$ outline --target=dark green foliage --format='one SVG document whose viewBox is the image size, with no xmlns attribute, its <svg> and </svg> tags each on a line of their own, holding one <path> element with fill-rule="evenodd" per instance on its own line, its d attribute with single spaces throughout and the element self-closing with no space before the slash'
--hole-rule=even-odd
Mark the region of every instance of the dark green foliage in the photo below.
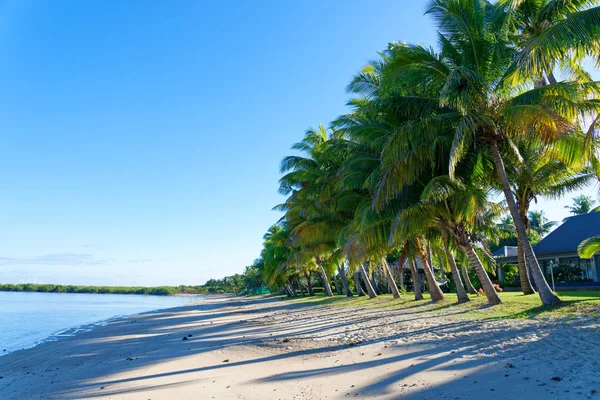
<svg viewBox="0 0 600 400">
<path fill-rule="evenodd" d="M 116 294 L 160 295 L 162 296 L 186 293 L 196 294 L 200 293 L 200 287 L 186 286 L 181 286 L 175 287 L 171 286 L 149 287 L 102 286 L 85 286 L 42 284 L 31 284 L 0 284 L 0 291 L 25 292 L 40 292 L 61 293 Z"/>
<path fill-rule="evenodd" d="M 513 264 L 503 264 L 502 269 L 504 278 L 502 284 L 504 286 L 515 287 L 519 287 L 520 283 L 518 266 Z"/>
<path fill-rule="evenodd" d="M 561 264 L 553 269 L 554 278 L 555 282 L 587 282 L 592 280 L 590 279 L 584 278 L 584 274 L 582 269 L 577 266 L 573 266 L 565 264 Z M 550 279 L 550 276 L 547 277 Z"/>
</svg>

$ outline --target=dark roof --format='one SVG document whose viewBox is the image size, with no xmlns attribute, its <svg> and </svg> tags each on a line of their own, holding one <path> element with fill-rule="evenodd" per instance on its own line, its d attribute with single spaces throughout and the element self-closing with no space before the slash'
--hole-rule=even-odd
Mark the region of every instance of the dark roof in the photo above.
<svg viewBox="0 0 600 400">
<path fill-rule="evenodd" d="M 518 256 L 518 250 L 517 246 L 503 246 L 497 250 L 491 255 L 494 257 L 514 257 Z"/>
<path fill-rule="evenodd" d="M 600 212 L 594 212 L 590 213 L 571 217 L 533 247 L 534 252 L 538 255 L 567 252 L 576 252 L 579 245 L 583 240 L 593 236 L 600 236 Z"/>
</svg>

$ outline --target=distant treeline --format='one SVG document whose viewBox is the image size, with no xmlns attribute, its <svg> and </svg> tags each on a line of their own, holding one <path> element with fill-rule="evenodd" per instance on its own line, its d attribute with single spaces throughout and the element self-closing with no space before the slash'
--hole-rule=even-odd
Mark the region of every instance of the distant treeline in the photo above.
<svg viewBox="0 0 600 400">
<path fill-rule="evenodd" d="M 0 284 L 0 291 L 21 292 L 38 292 L 61 293 L 73 293 L 126 294 L 149 295 L 160 295 L 164 296 L 182 294 L 199 294 L 206 293 L 208 290 L 202 286 L 170 286 L 146 287 L 106 286 L 89 286 L 67 285 L 45 284 L 31 284 Z"/>
<path fill-rule="evenodd" d="M 254 267 L 247 267 L 243 275 L 238 274 L 220 279 L 210 279 L 204 285 L 190 286 L 189 285 L 148 287 L 136 286 L 131 287 L 125 286 L 94 286 L 72 285 L 42 284 L 0 284 L 0 291 L 19 292 L 38 292 L 61 293 L 135 294 L 140 295 L 159 295 L 166 296 L 170 295 L 187 294 L 223 293 L 240 294 L 245 294 L 252 293 L 262 286 L 263 284 Z"/>
</svg>

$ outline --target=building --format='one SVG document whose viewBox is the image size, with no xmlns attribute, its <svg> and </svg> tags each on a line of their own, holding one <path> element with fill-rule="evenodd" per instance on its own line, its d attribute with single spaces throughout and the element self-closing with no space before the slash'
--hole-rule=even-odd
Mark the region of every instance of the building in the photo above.
<svg viewBox="0 0 600 400">
<path fill-rule="evenodd" d="M 578 256 L 577 249 L 580 243 L 587 238 L 600 235 L 600 212 L 593 212 L 587 214 L 571 217 L 532 248 L 549 283 L 553 280 L 555 287 L 600 287 L 600 252 L 590 259 L 582 259 Z M 513 246 L 505 246 L 493 254 L 496 259 L 498 271 L 498 276 L 501 283 L 504 279 L 503 264 L 518 264 L 517 255 L 517 248 Z"/>
</svg>

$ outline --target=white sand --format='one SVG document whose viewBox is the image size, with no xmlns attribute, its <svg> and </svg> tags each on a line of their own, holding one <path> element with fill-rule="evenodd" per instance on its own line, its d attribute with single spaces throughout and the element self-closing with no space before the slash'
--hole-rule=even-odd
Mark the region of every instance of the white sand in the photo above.
<svg viewBox="0 0 600 400">
<path fill-rule="evenodd" d="M 468 315 L 450 315 L 458 311 L 447 307 L 445 316 L 427 312 L 417 303 L 408 309 L 311 306 L 304 307 L 271 299 L 223 298 L 211 298 L 205 303 L 125 318 L 63 340 L 48 343 L 0 357 L 0 399 L 250 399 L 486 399 L 571 399 L 600 398 L 600 359 L 600 332 L 597 321 L 583 318 L 555 323 L 537 320 L 485 321 L 468 319 Z"/>
</svg>

